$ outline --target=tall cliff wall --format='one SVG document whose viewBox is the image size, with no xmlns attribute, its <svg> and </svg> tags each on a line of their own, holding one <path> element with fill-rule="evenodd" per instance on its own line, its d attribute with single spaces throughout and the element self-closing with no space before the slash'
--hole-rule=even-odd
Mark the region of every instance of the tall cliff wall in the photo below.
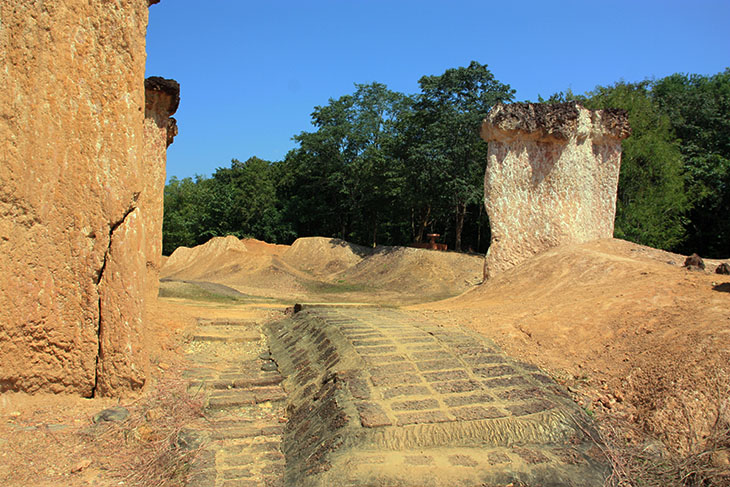
<svg viewBox="0 0 730 487">
<path fill-rule="evenodd" d="M 139 206 L 148 172 L 145 156 L 145 40 L 149 0 L 118 0 L 114 2 L 92 2 L 77 0 L 0 0 L 0 271 L 0 390 L 66 392 L 84 395 L 117 394 L 141 387 L 145 382 L 147 363 L 142 336 L 148 235 L 158 230 Z"/>
<path fill-rule="evenodd" d="M 481 136 L 489 143 L 487 167 L 485 175 L 485 205 L 489 217 L 492 236 L 485 264 L 485 278 L 491 277 L 537 253 L 562 244 L 577 243 L 613 236 L 616 200 L 621 154 L 621 140 L 631 134 L 626 113 L 620 110 L 591 111 L 575 103 L 549 105 L 541 104 L 516 103 L 495 106 L 483 122 Z"/>
</svg>

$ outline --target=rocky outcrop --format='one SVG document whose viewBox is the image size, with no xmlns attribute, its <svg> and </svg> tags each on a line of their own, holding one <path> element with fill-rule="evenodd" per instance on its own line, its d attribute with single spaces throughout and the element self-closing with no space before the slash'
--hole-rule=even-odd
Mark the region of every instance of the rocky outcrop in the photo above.
<svg viewBox="0 0 730 487">
<path fill-rule="evenodd" d="M 146 264 L 147 272 L 146 276 L 147 288 L 146 295 L 149 303 L 154 303 L 158 294 L 162 252 L 162 230 L 164 189 L 166 177 L 166 160 L 167 148 L 173 141 L 178 132 L 176 121 L 172 116 L 177 110 L 180 100 L 180 86 L 176 81 L 157 77 L 150 77 L 145 80 L 145 120 L 144 125 L 145 147 L 145 160 L 147 175 L 140 205 L 144 210 L 145 226 L 148 230 L 144 252 L 147 259 Z"/>
<path fill-rule="evenodd" d="M 116 2 L 83 2 L 63 0 L 41 2 L 0 0 L 0 210 L 0 392 L 10 390 L 64 392 L 90 396 L 97 394 L 119 394 L 140 388 L 145 383 L 147 364 L 143 335 L 144 300 L 149 235 L 156 235 L 161 218 L 146 216 L 144 205 L 151 197 L 148 191 L 149 164 L 145 157 L 145 41 L 148 3 L 143 0 L 123 0 Z"/>
<path fill-rule="evenodd" d="M 705 264 L 703 260 L 698 254 L 694 253 L 685 259 L 683 266 L 684 267 L 690 270 L 701 271 L 705 271 Z"/>
<path fill-rule="evenodd" d="M 589 110 L 576 103 L 548 105 L 540 104 L 516 103 L 495 106 L 483 123 L 481 133 L 483 139 L 489 143 L 487 167 L 485 177 L 485 205 L 490 221 L 492 238 L 485 265 L 485 279 L 493 276 L 539 252 L 562 244 L 577 243 L 613 236 L 616 198 L 621 152 L 621 141 L 631 133 L 626 114 L 623 110 Z"/>
</svg>

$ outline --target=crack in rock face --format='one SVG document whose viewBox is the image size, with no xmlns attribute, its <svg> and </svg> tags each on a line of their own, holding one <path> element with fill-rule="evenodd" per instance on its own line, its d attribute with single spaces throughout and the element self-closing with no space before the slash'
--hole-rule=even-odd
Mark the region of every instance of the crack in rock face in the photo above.
<svg viewBox="0 0 730 487">
<path fill-rule="evenodd" d="M 148 366 L 143 337 L 147 306 L 156 299 L 156 279 L 161 259 L 161 233 L 166 150 L 177 133 L 177 123 L 171 118 L 181 99 L 177 81 L 154 77 L 145 82 L 145 41 L 150 5 L 159 2 L 85 2 L 57 0 L 49 16 L 48 2 L 0 1 L 0 43 L 6 56 L 0 56 L 0 140 L 9 141 L 0 169 L 0 255 L 0 324 L 0 391 L 65 393 L 83 395 L 122 395 L 139 389 L 145 380 Z M 73 62 L 73 55 L 85 62 Z"/>
<path fill-rule="evenodd" d="M 626 112 L 618 109 L 591 111 L 576 103 L 567 103 L 550 105 L 523 103 L 495 106 L 483 123 L 480 136 L 489 144 L 485 183 L 485 206 L 489 217 L 492 235 L 485 265 L 485 278 L 490 278 L 536 254 L 555 246 L 580 243 L 613 236 L 618 181 L 621 157 L 621 140 L 631 135 Z"/>
<path fill-rule="evenodd" d="M 139 193 L 135 193 L 133 197 L 132 203 L 119 220 L 110 224 L 109 229 L 109 239 L 107 248 L 105 252 L 101 268 L 99 269 L 96 284 L 99 297 L 98 302 L 98 311 L 97 334 L 98 349 L 96 358 L 96 362 L 94 384 L 91 393 L 91 397 L 95 397 L 99 388 L 99 381 L 100 371 L 104 367 L 100 362 L 106 354 L 103 346 L 104 342 L 102 335 L 106 325 L 104 303 L 104 291 L 102 283 L 115 239 L 115 233 L 127 220 L 130 215 L 137 209 L 136 204 L 139 197 Z"/>
</svg>

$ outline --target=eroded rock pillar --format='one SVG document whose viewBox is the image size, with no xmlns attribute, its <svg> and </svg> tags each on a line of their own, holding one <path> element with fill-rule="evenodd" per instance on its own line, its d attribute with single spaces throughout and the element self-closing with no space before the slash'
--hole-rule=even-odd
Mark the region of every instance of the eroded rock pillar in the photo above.
<svg viewBox="0 0 730 487">
<path fill-rule="evenodd" d="M 617 189 L 621 155 L 621 141 L 630 134 L 626 112 L 615 109 L 592 111 L 574 103 L 548 105 L 543 104 L 516 103 L 495 106 L 483 123 L 480 136 L 489 143 L 487 167 L 485 177 L 485 205 L 490 221 L 492 237 L 485 264 L 485 278 L 491 277 L 546 249 L 564 244 L 579 243 L 613 236 Z"/>
<path fill-rule="evenodd" d="M 162 228 L 164 203 L 164 191 L 166 176 L 166 161 L 167 149 L 178 132 L 176 121 L 172 116 L 177 110 L 180 100 L 180 85 L 174 80 L 155 77 L 145 79 L 145 162 L 148 175 L 142 196 L 145 219 L 148 223 L 145 249 L 147 274 L 146 278 L 147 284 L 146 294 L 148 305 L 156 302 L 159 288 L 159 275 L 162 253 Z"/>
<path fill-rule="evenodd" d="M 147 219 L 143 205 L 149 176 L 145 152 L 145 43 L 149 1 L 81 2 L 77 0 L 33 1 L 0 0 L 0 215 L 0 391 L 63 392 L 91 396 L 97 394 L 121 394 L 143 387 L 148 363 L 143 340 L 148 234 L 157 232 L 161 219 Z"/>
</svg>

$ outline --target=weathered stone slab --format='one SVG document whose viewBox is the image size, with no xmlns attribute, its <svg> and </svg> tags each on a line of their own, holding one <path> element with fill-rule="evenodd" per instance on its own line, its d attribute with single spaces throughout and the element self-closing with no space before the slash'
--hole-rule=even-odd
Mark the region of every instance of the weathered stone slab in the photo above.
<svg viewBox="0 0 730 487">
<path fill-rule="evenodd" d="M 489 216 L 492 237 L 485 264 L 485 278 L 492 277 L 536 254 L 555 246 L 613 237 L 614 222 L 622 140 L 630 134 L 626 112 L 614 109 L 591 111 L 576 103 L 548 104 L 515 103 L 495 106 L 483 122 L 480 136 L 489 143 L 487 167 L 485 175 L 485 206 Z"/>
<path fill-rule="evenodd" d="M 438 486 L 455 485 L 552 485 L 585 486 L 603 485 L 608 468 L 592 438 L 586 432 L 591 430 L 590 419 L 566 395 L 557 393 L 561 388 L 533 366 L 516 361 L 502 353 L 495 344 L 457 326 L 445 331 L 431 323 L 414 322 L 405 311 L 306 306 L 291 318 L 268 326 L 269 347 L 285 378 L 288 417 L 282 448 L 286 457 L 285 483 L 291 486 L 360 485 Z M 380 364 L 358 344 L 351 331 L 355 328 L 375 331 L 395 349 L 387 354 L 402 360 Z M 408 351 L 411 344 L 398 339 L 426 331 L 433 339 L 436 355 Z M 339 358 L 336 364 L 321 358 L 316 343 L 326 341 Z M 575 460 L 564 461 L 568 449 Z M 463 355 L 464 343 L 472 353 Z M 307 362 L 305 369 L 296 363 Z"/>
</svg>

